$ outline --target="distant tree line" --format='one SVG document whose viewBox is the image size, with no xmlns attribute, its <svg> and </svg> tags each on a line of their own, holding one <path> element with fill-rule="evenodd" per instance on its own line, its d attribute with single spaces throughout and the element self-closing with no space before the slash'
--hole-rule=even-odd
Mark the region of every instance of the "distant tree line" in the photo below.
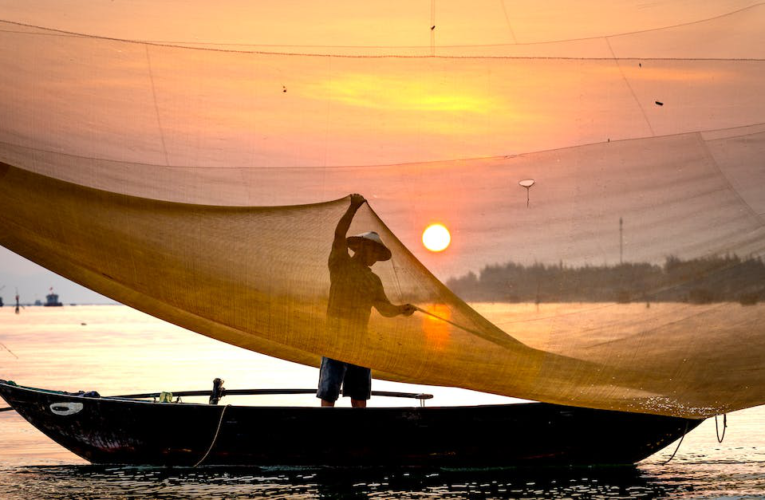
<svg viewBox="0 0 765 500">
<path fill-rule="evenodd" d="M 683 302 L 700 304 L 733 301 L 746 305 L 752 305 L 765 298 L 765 265 L 760 257 L 741 258 L 735 254 L 686 260 L 673 256 L 667 257 L 663 265 L 644 263 L 627 263 L 599 266 L 587 265 L 575 267 L 565 265 L 561 262 L 557 265 L 535 264 L 527 266 L 513 262 L 487 266 L 477 275 L 471 272 L 464 276 L 447 280 L 447 286 L 466 301 L 509 302 Z"/>
</svg>

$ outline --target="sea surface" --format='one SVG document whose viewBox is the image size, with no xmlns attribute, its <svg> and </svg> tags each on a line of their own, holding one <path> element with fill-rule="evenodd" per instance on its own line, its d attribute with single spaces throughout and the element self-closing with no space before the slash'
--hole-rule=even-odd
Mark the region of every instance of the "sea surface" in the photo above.
<svg viewBox="0 0 765 500">
<path fill-rule="evenodd" d="M 161 499 L 272 498 L 545 498 L 565 499 L 612 498 L 765 498 L 765 407 L 728 414 L 728 427 L 722 443 L 718 443 L 714 418 L 687 435 L 671 461 L 677 442 L 633 467 L 581 468 L 515 468 L 484 470 L 360 469 L 304 468 L 162 468 L 93 466 L 51 441 L 13 412 L 0 412 L 0 499 L 48 499 L 153 498 Z M 0 309 L 0 377 L 23 385 L 69 391 L 96 390 L 105 395 L 134 392 L 174 391 L 210 388 L 215 377 L 226 379 L 226 388 L 315 388 L 318 371 L 238 349 L 163 322 L 123 306 L 67 306 L 60 308 L 27 307 L 17 315 L 7 306 Z M 456 389 L 405 385 L 374 381 L 374 389 L 431 393 L 436 396 L 431 404 L 448 405 L 504 403 L 515 400 Z M 240 404 L 318 406 L 318 400 L 311 396 L 268 396 L 237 399 Z M 375 397 L 372 405 L 401 405 L 403 401 Z"/>
</svg>

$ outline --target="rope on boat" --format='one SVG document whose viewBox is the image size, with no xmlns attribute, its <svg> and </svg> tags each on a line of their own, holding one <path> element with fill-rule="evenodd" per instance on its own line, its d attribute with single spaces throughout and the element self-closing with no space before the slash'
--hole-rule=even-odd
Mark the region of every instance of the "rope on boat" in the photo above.
<svg viewBox="0 0 765 500">
<path fill-rule="evenodd" d="M 722 443 L 725 437 L 726 432 L 727 428 L 727 414 L 723 414 L 723 432 L 721 437 L 720 435 L 718 425 L 718 415 L 715 415 L 715 421 L 716 435 L 718 442 L 718 443 Z"/>
<path fill-rule="evenodd" d="M 686 421 L 685 428 L 685 430 L 675 450 L 670 458 L 665 462 L 661 465 L 665 466 L 674 458 L 677 452 L 678 452 L 683 441 L 685 436 L 688 432 L 688 425 L 689 427 L 688 421 Z"/>
<path fill-rule="evenodd" d="M 7 351 L 17 359 L 19 359 L 19 357 L 4 344 L 0 342 L 0 347 Z"/>
<path fill-rule="evenodd" d="M 202 464 L 207 458 L 212 450 L 214 446 L 217 441 L 222 424 L 223 418 L 225 414 L 226 410 L 230 405 L 225 405 L 222 409 L 218 425 L 215 434 L 211 443 L 207 451 L 201 459 L 195 464 L 192 466 L 195 468 Z"/>
</svg>

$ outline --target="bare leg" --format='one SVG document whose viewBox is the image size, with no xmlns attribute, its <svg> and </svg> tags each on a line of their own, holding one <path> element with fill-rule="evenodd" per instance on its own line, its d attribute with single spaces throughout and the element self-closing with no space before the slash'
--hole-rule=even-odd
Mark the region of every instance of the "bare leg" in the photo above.
<svg viewBox="0 0 765 500">
<path fill-rule="evenodd" d="M 324 400 L 322 398 L 321 402 L 321 406 L 324 407 L 333 407 L 335 406 L 335 402 Z"/>
<path fill-rule="evenodd" d="M 367 401 L 365 400 L 359 400 L 351 398 L 351 401 L 352 407 L 357 408 L 366 408 L 367 406 Z"/>
</svg>

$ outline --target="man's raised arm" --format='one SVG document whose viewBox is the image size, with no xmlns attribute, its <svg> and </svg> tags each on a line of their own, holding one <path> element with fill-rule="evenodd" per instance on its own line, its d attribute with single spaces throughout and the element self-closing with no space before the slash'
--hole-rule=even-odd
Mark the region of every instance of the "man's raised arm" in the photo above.
<svg viewBox="0 0 765 500">
<path fill-rule="evenodd" d="M 347 234 L 353 219 L 360 206 L 366 201 L 362 195 L 358 194 L 352 194 L 349 207 L 346 212 L 341 218 L 335 230 L 333 245 L 332 251 L 347 251 Z"/>
</svg>

